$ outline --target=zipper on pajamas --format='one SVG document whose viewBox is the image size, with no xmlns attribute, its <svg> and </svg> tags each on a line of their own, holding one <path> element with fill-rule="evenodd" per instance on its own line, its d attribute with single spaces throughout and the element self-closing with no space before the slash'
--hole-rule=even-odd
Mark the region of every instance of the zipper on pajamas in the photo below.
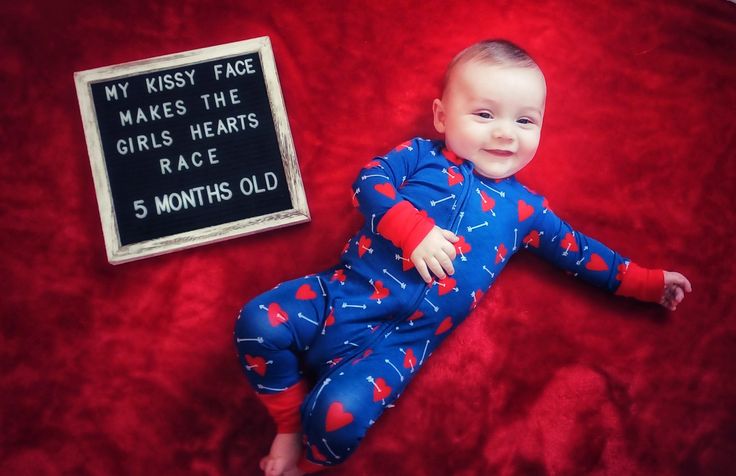
<svg viewBox="0 0 736 476">
<path fill-rule="evenodd" d="M 306 400 L 303 404 L 310 415 L 316 403 L 322 388 L 332 380 L 330 376 L 334 375 L 337 372 L 345 365 L 362 352 L 371 347 L 382 337 L 387 329 L 404 320 L 410 316 L 418 307 L 431 285 L 424 284 L 420 287 L 418 295 L 415 299 L 410 311 L 401 314 L 399 318 L 393 319 L 383 325 L 380 330 L 374 338 L 367 342 L 365 346 L 357 350 L 341 360 L 323 380 L 321 387 L 314 396 L 313 398 Z"/>
<path fill-rule="evenodd" d="M 459 201 L 458 199 L 459 205 L 455 215 L 451 217 L 449 229 L 452 233 L 458 234 L 456 229 L 465 213 L 464 209 L 469 195 L 472 188 L 472 181 L 473 175 L 472 170 L 472 166 L 470 162 L 465 161 L 459 168 L 460 172 L 462 173 L 464 178 L 463 183 L 463 189 Z M 470 173 L 465 173 L 466 168 L 470 167 Z M 468 167 L 464 166 L 468 163 Z"/>
</svg>

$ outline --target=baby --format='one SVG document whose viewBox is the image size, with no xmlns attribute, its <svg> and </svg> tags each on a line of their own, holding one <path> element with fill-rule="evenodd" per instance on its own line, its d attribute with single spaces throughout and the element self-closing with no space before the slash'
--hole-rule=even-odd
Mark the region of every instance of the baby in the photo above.
<svg viewBox="0 0 736 476">
<path fill-rule="evenodd" d="M 680 273 L 642 268 L 597 241 L 578 232 L 555 215 L 544 198 L 522 185 L 514 176 L 535 157 L 545 110 L 546 84 L 540 68 L 522 49 L 505 40 L 477 42 L 457 55 L 447 69 L 442 97 L 433 101 L 434 124 L 445 142 L 415 138 L 366 164 L 353 185 L 353 201 L 365 217 L 365 226 L 345 245 L 339 265 L 324 272 L 280 284 L 247 304 L 238 317 L 234 336 L 245 374 L 278 427 L 269 455 L 260 461 L 266 475 L 301 475 L 344 462 L 385 409 L 392 405 L 434 350 L 473 310 L 516 250 L 528 249 L 587 281 L 616 294 L 656 302 L 673 311 L 692 286 Z M 316 384 L 310 389 L 304 374 L 316 376 Z"/>
</svg>

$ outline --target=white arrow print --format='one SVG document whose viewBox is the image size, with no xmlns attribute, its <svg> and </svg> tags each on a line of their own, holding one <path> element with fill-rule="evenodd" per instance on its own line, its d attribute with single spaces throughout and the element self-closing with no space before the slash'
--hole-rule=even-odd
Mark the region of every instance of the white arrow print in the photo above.
<svg viewBox="0 0 736 476">
<path fill-rule="evenodd" d="M 341 307 L 344 308 L 349 308 L 347 307 L 354 308 L 360 308 L 364 310 L 368 307 L 365 304 L 361 305 L 353 305 L 343 302 Z"/>
<path fill-rule="evenodd" d="M 391 278 L 397 283 L 399 284 L 402 289 L 406 289 L 406 284 L 395 277 L 389 272 L 385 269 L 386 268 L 382 269 L 382 272 L 387 275 Z"/>
<path fill-rule="evenodd" d="M 455 233 L 457 235 L 459 228 L 465 213 L 462 210 L 459 214 L 459 219 L 458 224 L 456 228 Z"/>
<path fill-rule="evenodd" d="M 434 281 L 434 284 L 440 286 L 444 287 L 443 288 L 447 287 L 447 285 L 446 283 L 442 283 L 438 281 Z M 451 289 L 456 292 L 459 292 L 459 288 L 455 287 Z"/>
<path fill-rule="evenodd" d="M 481 183 L 481 184 L 495 193 L 502 197 L 505 197 L 505 192 L 497 190 L 482 182 Z"/>
<path fill-rule="evenodd" d="M 495 274 L 489 270 L 486 266 L 485 264 L 482 269 L 486 271 L 489 275 L 490 273 L 491 278 L 494 278 Z"/>
<path fill-rule="evenodd" d="M 262 345 L 264 340 L 263 337 L 258 336 L 260 337 L 252 338 L 236 338 L 236 340 L 238 343 L 246 341 L 256 341 Z"/>
<path fill-rule="evenodd" d="M 514 228 L 514 235 L 515 233 L 514 240 L 514 244 L 512 250 L 516 250 L 517 248 L 517 241 L 518 237 L 517 232 L 518 234 L 518 229 L 516 228 Z"/>
<path fill-rule="evenodd" d="M 311 323 L 316 326 L 318 326 L 318 323 L 315 321 L 310 319 L 304 315 L 300 312 L 298 313 L 298 317 L 307 321 Z"/>
<path fill-rule="evenodd" d="M 331 382 L 331 378 L 326 378 L 316 395 L 313 403 L 312 408 L 310 411 L 310 416 L 313 411 L 316 405 L 317 400 L 322 391 L 326 385 L 327 385 Z"/>
<path fill-rule="evenodd" d="M 361 246 L 359 241 L 356 241 L 355 244 L 360 246 L 360 248 L 364 249 L 370 253 L 371 254 L 373 253 L 373 249 L 372 248 L 368 248 L 362 245 Z"/>
<path fill-rule="evenodd" d="M 403 383 L 404 378 L 398 368 L 391 363 L 389 359 L 384 359 L 385 363 L 389 364 L 396 372 L 400 377 L 400 379 Z"/>
<path fill-rule="evenodd" d="M 246 369 L 250 371 L 252 368 L 260 366 L 258 365 L 260 364 L 257 364 L 253 365 L 249 365 L 251 366 L 246 365 Z M 273 364 L 273 362 L 274 361 L 270 360 L 264 363 L 267 365 L 270 364 Z"/>
<path fill-rule="evenodd" d="M 406 259 L 401 256 L 397 254 L 395 254 L 395 260 L 400 261 L 405 261 L 409 262 L 410 260 L 411 259 Z"/>
<path fill-rule="evenodd" d="M 450 195 L 450 196 L 443 198 L 439 200 L 431 200 L 430 203 L 432 207 L 436 206 L 438 204 L 447 200 L 453 199 L 457 197 L 453 194 Z"/>
<path fill-rule="evenodd" d="M 578 266 L 584 261 L 585 257 L 584 255 L 583 255 L 580 260 L 576 261 L 576 263 Z M 584 246 L 583 251 L 584 251 L 588 249 L 588 246 Z"/>
<path fill-rule="evenodd" d="M 327 443 L 326 439 L 324 438 L 322 438 L 322 440 L 325 445 L 332 455 L 337 459 L 341 459 L 341 457 L 334 453 L 334 452 Z"/>
<path fill-rule="evenodd" d="M 524 242 L 525 246 L 525 248 L 528 248 L 532 240 L 533 242 L 532 238 L 530 238 Z M 544 235 L 544 231 L 540 231 L 538 234 L 540 237 Z"/>
<path fill-rule="evenodd" d="M 439 307 L 436 306 L 430 301 L 426 298 L 424 298 L 425 301 L 429 303 L 436 313 L 437 312 L 439 311 Z"/>
<path fill-rule="evenodd" d="M 264 386 L 260 384 L 256 384 L 259 389 L 263 389 L 275 391 L 283 391 L 287 389 L 288 388 L 272 388 Z"/>
<path fill-rule="evenodd" d="M 371 175 L 365 175 L 361 176 L 361 178 L 363 181 L 367 179 L 367 178 L 376 177 L 384 178 L 388 180 L 390 180 L 391 179 L 387 176 L 378 174 L 375 174 Z"/>
<path fill-rule="evenodd" d="M 315 276 L 315 278 L 318 282 L 319 285 L 322 292 L 322 296 L 324 297 L 328 296 L 327 295 L 323 286 L 320 279 L 319 278 Z"/>
<path fill-rule="evenodd" d="M 288 319 L 284 317 L 284 316 L 277 312 L 275 316 L 284 322 L 287 322 L 288 320 Z M 268 308 L 263 305 L 259 305 L 259 308 L 268 312 Z"/>
<path fill-rule="evenodd" d="M 469 232 L 473 232 L 475 229 L 483 227 L 488 226 L 488 222 L 486 221 L 481 224 L 474 226 L 467 226 L 467 231 Z"/>
<path fill-rule="evenodd" d="M 498 257 L 499 256 L 501 260 L 501 262 L 505 262 L 505 258 L 501 255 L 499 253 Z M 494 248 L 497 252 L 498 255 L 499 252 L 498 247 L 496 246 L 494 246 Z"/>
<path fill-rule="evenodd" d="M 413 373 L 415 369 L 414 370 L 413 362 L 410 358 L 409 362 L 411 367 L 411 369 L 410 373 Z M 403 348 L 399 348 L 400 352 L 404 354 L 406 357 L 406 353 Z"/>
<path fill-rule="evenodd" d="M 479 188 L 476 188 L 476 192 L 480 197 L 483 202 L 483 203 L 487 203 L 487 201 L 483 196 Z M 488 210 L 491 212 L 494 217 L 496 216 L 495 211 L 494 213 L 493 209 Z"/>
<path fill-rule="evenodd" d="M 421 366 L 425 357 L 428 346 L 428 345 L 430 342 L 430 340 L 427 340 L 425 344 L 425 345 L 421 360 L 420 359 L 419 365 Z"/>
</svg>

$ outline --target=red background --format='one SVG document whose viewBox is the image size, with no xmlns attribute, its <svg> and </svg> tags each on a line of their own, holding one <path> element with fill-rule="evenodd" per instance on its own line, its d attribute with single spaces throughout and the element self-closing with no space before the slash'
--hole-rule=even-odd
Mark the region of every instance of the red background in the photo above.
<svg viewBox="0 0 736 476">
<path fill-rule="evenodd" d="M 349 186 L 363 163 L 414 136 L 434 137 L 430 109 L 446 64 L 460 48 L 485 37 L 507 37 L 531 51 L 547 75 L 549 94 L 540 150 L 520 178 L 550 199 L 551 206 L 574 226 L 644 265 L 680 271 L 689 277 L 695 290 L 675 312 L 605 294 L 524 253 L 515 258 L 477 311 L 446 342 L 396 404 L 370 431 L 357 453 L 333 474 L 520 474 L 736 474 L 736 325 L 733 305 L 736 149 L 736 5 L 723 0 L 659 2 L 480 1 L 476 2 L 325 2 L 295 6 L 296 2 L 119 1 L 112 4 L 32 1 L 2 6 L 0 194 L 2 294 L 0 329 L 0 474 L 254 474 L 274 435 L 274 426 L 242 376 L 231 341 L 234 316 L 244 302 L 279 282 L 329 267 L 361 219 L 350 203 Z M 117 266 L 108 265 L 72 74 L 76 71 L 262 36 L 271 38 L 312 217 L 311 223 Z"/>
</svg>

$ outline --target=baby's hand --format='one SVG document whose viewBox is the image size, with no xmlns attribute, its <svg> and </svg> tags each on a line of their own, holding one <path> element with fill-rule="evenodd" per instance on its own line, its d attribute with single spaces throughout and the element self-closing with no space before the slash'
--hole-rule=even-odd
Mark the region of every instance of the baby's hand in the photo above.
<svg viewBox="0 0 736 476">
<path fill-rule="evenodd" d="M 450 231 L 435 226 L 419 244 L 411 254 L 410 259 L 423 279 L 427 284 L 431 283 L 433 279 L 429 271 L 435 274 L 438 278 L 443 279 L 448 275 L 454 274 L 454 268 L 452 262 L 456 256 L 456 250 L 453 244 L 460 239 Z"/>
<path fill-rule="evenodd" d="M 685 276 L 676 272 L 664 271 L 664 291 L 659 303 L 666 308 L 672 311 L 676 310 L 677 305 L 685 298 L 685 292 L 690 293 L 692 290 L 691 284 Z"/>
</svg>

